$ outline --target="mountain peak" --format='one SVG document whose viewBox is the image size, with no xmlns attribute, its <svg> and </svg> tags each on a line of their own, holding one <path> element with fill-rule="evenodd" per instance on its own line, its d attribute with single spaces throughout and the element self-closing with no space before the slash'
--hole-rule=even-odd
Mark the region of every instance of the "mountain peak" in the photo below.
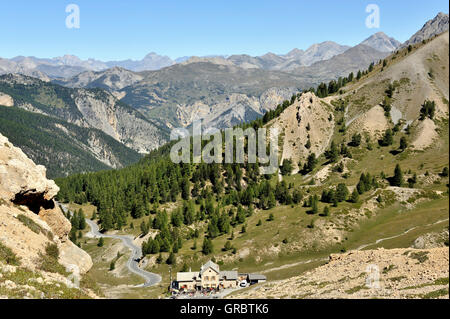
<svg viewBox="0 0 450 319">
<path fill-rule="evenodd" d="M 381 52 L 391 52 L 397 49 L 401 44 L 400 42 L 393 38 L 388 36 L 383 32 L 377 32 L 362 42 L 360 43 L 371 47 L 373 47 L 372 48 Z"/>
<path fill-rule="evenodd" d="M 434 36 L 449 30 L 449 15 L 442 12 L 440 12 L 432 19 L 427 21 L 420 30 L 413 35 L 410 39 L 405 42 L 402 46 L 406 46 L 414 44 L 430 38 Z"/>
</svg>

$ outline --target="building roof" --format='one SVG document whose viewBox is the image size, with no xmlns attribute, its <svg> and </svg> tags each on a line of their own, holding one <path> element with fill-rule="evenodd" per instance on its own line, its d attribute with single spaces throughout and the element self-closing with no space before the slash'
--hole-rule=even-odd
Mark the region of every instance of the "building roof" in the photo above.
<svg viewBox="0 0 450 319">
<path fill-rule="evenodd" d="M 251 280 L 266 280 L 266 277 L 264 275 L 258 274 L 248 274 L 248 279 Z"/>
<path fill-rule="evenodd" d="M 176 280 L 179 282 L 188 281 L 192 281 L 197 280 L 195 279 L 199 277 L 199 273 L 197 272 L 178 272 L 177 275 Z"/>
<path fill-rule="evenodd" d="M 212 268 L 215 272 L 220 273 L 219 266 L 210 260 L 209 261 L 205 263 L 205 264 L 201 266 L 200 275 L 202 275 L 204 271 L 205 271 L 210 268 Z"/>
<path fill-rule="evenodd" d="M 237 280 L 238 275 L 237 271 L 220 271 L 220 277 L 225 279 L 228 280 Z"/>
</svg>

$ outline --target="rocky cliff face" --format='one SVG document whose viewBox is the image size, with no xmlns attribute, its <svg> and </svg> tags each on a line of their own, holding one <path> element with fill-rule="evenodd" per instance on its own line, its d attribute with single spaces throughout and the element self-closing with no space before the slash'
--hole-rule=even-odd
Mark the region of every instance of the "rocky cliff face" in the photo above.
<svg viewBox="0 0 450 319">
<path fill-rule="evenodd" d="M 82 89 L 74 92 L 73 98 L 78 110 L 82 115 L 81 121 L 74 123 L 83 126 L 97 128 L 104 132 L 123 144 L 132 149 L 141 153 L 147 153 L 153 149 L 165 143 L 165 140 L 161 132 L 157 127 L 135 111 L 123 105 L 111 94 L 103 92 L 99 98 L 99 92 L 94 92 Z"/>
<path fill-rule="evenodd" d="M 294 88 L 271 88 L 262 93 L 259 97 L 235 93 L 229 95 L 223 100 L 211 105 L 206 104 L 201 101 L 197 101 L 191 104 L 178 105 L 176 115 L 182 125 L 187 126 L 191 125 L 194 120 L 202 120 L 202 124 L 205 128 L 210 127 L 221 129 L 233 126 L 243 122 L 248 122 L 260 117 L 266 112 L 273 109 L 285 100 L 289 100 L 294 94 L 299 92 Z"/>
<path fill-rule="evenodd" d="M 21 265 L 32 270 L 36 269 L 38 260 L 45 252 L 47 244 L 56 244 L 59 249 L 59 263 L 66 267 L 77 266 L 81 273 L 85 273 L 92 267 L 92 260 L 88 254 L 73 244 L 68 238 L 71 225 L 54 201 L 55 196 L 59 190 L 58 186 L 53 181 L 46 178 L 46 168 L 35 164 L 18 148 L 13 146 L 6 137 L 0 134 L 0 243 L 12 250 L 12 252 L 20 258 Z"/>
<path fill-rule="evenodd" d="M 442 33 L 449 30 L 449 15 L 444 13 L 440 12 L 435 18 L 428 21 L 424 24 L 425 25 L 401 46 L 403 47 L 415 44 L 433 37 L 434 36 Z"/>
</svg>

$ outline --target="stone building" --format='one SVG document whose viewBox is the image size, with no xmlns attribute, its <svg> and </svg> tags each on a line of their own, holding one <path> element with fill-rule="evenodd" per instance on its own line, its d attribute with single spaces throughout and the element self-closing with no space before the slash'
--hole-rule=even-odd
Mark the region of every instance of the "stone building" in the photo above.
<svg viewBox="0 0 450 319">
<path fill-rule="evenodd" d="M 237 271 L 220 271 L 219 265 L 218 265 L 210 260 L 201 266 L 200 272 L 178 272 L 175 280 L 172 286 L 179 290 L 181 289 L 190 291 L 194 290 L 209 289 L 214 289 L 233 288 L 237 287 L 239 280 Z"/>
</svg>

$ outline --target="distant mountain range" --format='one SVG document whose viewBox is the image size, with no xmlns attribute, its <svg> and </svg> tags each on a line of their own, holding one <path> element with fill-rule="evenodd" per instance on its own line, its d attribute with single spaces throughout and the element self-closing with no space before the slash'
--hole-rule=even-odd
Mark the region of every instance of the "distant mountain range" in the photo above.
<svg viewBox="0 0 450 319">
<path fill-rule="evenodd" d="M 83 72 L 90 71 L 96 72 L 116 67 L 123 68 L 135 72 L 159 70 L 180 63 L 186 63 L 194 58 L 187 55 L 173 60 L 166 56 L 159 55 L 152 51 L 141 60 L 102 61 L 94 59 L 83 60 L 73 55 L 51 58 L 42 58 L 18 56 L 11 59 L 0 58 L 0 74 L 9 73 L 18 73 L 39 78 L 45 81 L 52 79 L 70 78 Z M 317 62 L 328 60 L 347 51 L 351 47 L 330 41 L 314 44 L 305 50 L 295 48 L 286 54 L 282 55 L 271 53 L 255 57 L 244 54 L 240 54 L 228 56 L 221 55 L 194 57 L 196 61 L 200 60 L 221 59 L 229 61 L 236 66 L 247 69 L 252 68 L 290 72 L 301 69 L 301 67 L 310 66 Z M 421 29 L 402 45 L 413 44 L 448 30 L 448 14 L 439 13 L 436 17 L 425 24 Z M 380 52 L 387 53 L 391 52 L 402 46 L 399 41 L 386 35 L 382 32 L 378 32 L 362 42 L 362 44 Z"/>
<path fill-rule="evenodd" d="M 244 54 L 228 56 L 220 55 L 197 57 L 184 56 L 173 60 L 166 56 L 162 56 L 153 52 L 148 54 L 141 60 L 103 61 L 92 59 L 82 60 L 76 56 L 70 55 L 52 58 L 42 58 L 18 56 L 11 59 L 0 59 L 0 74 L 7 73 L 18 73 L 39 78 L 45 81 L 60 78 L 69 78 L 86 71 L 101 71 L 109 68 L 120 67 L 134 72 L 158 70 L 179 63 L 185 63 L 193 58 L 200 59 L 223 59 L 231 62 L 235 65 L 244 68 L 256 68 L 288 72 L 299 67 L 312 65 L 316 62 L 327 60 L 348 50 L 351 47 L 330 41 L 311 45 L 307 50 L 294 49 L 284 55 L 279 55 L 272 53 L 254 57 Z M 392 52 L 400 43 L 382 33 L 378 33 L 368 39 L 363 43 L 381 52 Z"/>
<path fill-rule="evenodd" d="M 252 57 L 244 55 L 225 57 L 218 56 L 210 57 L 191 57 L 181 62 L 159 70 L 151 71 L 135 72 L 121 68 L 114 68 L 99 72 L 87 71 L 68 79 L 54 80 L 56 84 L 76 88 L 101 88 L 109 90 L 122 101 L 136 108 L 149 119 L 159 119 L 168 126 L 188 126 L 196 119 L 203 119 L 207 125 L 223 128 L 254 119 L 300 90 L 314 87 L 322 82 L 331 80 L 341 76 L 346 76 L 351 72 L 367 69 L 370 63 L 377 62 L 387 56 L 389 52 L 382 52 L 363 44 L 351 48 L 332 42 L 324 42 L 311 46 L 307 51 L 294 50 L 283 56 L 269 53 L 261 57 Z M 386 42 L 384 48 L 392 44 L 392 40 L 385 36 Z M 380 45 L 379 36 L 373 42 Z M 372 39 L 368 38 L 365 43 L 372 44 Z"/>
<path fill-rule="evenodd" d="M 134 60 L 112 61 L 104 62 L 94 59 L 82 60 L 76 56 L 71 55 L 67 55 L 50 59 L 44 59 L 33 57 L 26 57 L 20 56 L 9 59 L 4 59 L 0 58 L 0 73 L 21 73 L 25 75 L 40 77 L 43 80 L 48 80 L 48 78 L 66 78 L 74 76 L 82 72 L 89 71 L 99 71 L 115 67 L 122 67 L 133 71 L 156 70 L 172 65 L 176 63 L 166 56 L 161 56 L 153 52 L 148 54 L 141 60 Z"/>
</svg>

